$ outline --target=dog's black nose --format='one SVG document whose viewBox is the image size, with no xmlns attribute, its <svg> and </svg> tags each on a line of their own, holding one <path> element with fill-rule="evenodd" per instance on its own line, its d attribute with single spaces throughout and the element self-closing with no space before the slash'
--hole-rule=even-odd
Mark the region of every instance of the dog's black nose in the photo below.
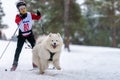
<svg viewBox="0 0 120 80">
<path fill-rule="evenodd" d="M 56 45 L 56 43 L 53 44 Z"/>
</svg>

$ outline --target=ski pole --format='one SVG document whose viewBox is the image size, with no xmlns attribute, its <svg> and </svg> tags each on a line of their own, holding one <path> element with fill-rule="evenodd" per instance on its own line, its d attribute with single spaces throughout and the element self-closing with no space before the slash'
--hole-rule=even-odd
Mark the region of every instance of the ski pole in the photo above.
<svg viewBox="0 0 120 80">
<path fill-rule="evenodd" d="M 9 45 L 12 40 L 12 38 L 11 38 L 8 43 L 1 55 L 0 57 L 0 61 L 3 56 Z M 18 29 L 19 28 L 17 28 L 12 36 L 13 37 L 16 33 Z"/>
</svg>

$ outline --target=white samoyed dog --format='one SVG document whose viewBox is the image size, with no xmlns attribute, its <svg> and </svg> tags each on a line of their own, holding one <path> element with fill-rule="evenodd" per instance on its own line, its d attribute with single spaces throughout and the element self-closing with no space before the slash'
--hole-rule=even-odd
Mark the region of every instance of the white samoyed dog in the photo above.
<svg viewBox="0 0 120 80">
<path fill-rule="evenodd" d="M 33 55 L 32 58 L 33 56 L 33 63 L 36 64 L 39 69 L 40 73 L 40 74 L 44 74 L 45 70 L 49 67 L 49 63 L 52 63 L 55 68 L 59 70 L 61 70 L 60 63 L 60 55 L 63 43 L 63 40 L 60 34 L 58 33 L 50 33 L 49 35 L 45 36 L 45 35 L 38 38 L 36 42 L 36 44 L 32 51 Z"/>
</svg>

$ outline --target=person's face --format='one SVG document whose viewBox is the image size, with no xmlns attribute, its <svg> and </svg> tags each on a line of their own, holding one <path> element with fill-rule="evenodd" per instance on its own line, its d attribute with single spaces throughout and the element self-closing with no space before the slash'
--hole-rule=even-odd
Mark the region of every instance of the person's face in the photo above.
<svg viewBox="0 0 120 80">
<path fill-rule="evenodd" d="M 23 14 L 27 13 L 26 6 L 22 5 L 24 6 L 20 6 L 19 8 L 19 12 L 22 14 Z"/>
</svg>

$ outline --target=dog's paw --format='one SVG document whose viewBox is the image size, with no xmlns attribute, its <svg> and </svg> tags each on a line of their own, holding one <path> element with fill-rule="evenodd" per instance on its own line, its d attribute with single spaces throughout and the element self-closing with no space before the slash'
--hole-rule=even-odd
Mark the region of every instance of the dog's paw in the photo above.
<svg viewBox="0 0 120 80">
<path fill-rule="evenodd" d="M 60 66 L 59 68 L 58 66 L 57 70 L 61 70 Z"/>
<path fill-rule="evenodd" d="M 41 72 L 40 70 L 40 74 L 44 74 L 46 72 Z"/>
</svg>

